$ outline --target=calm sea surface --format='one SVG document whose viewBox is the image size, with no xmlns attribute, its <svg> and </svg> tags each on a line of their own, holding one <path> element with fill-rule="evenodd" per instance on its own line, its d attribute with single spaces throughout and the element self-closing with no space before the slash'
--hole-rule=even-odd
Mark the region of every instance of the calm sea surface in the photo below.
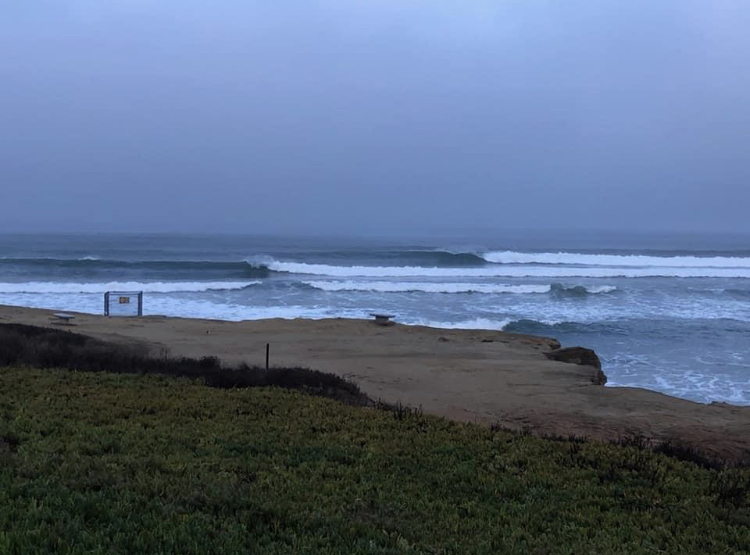
<svg viewBox="0 0 750 555">
<path fill-rule="evenodd" d="M 223 319 L 365 317 L 374 310 L 396 314 L 398 322 L 442 327 L 499 329 L 556 337 L 565 345 L 584 345 L 598 351 L 611 386 L 638 386 L 702 402 L 721 401 L 750 406 L 750 240 L 740 237 L 624 237 L 583 234 L 567 237 L 515 233 L 483 238 L 410 241 L 282 238 L 249 236 L 132 235 L 0 235 L 0 304 L 101 313 L 106 290 L 144 290 L 144 313 Z"/>
</svg>

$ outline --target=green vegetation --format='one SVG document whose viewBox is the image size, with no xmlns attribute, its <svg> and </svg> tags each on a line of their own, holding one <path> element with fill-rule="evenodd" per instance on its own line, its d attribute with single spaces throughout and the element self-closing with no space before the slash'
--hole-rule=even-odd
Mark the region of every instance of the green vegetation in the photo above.
<svg viewBox="0 0 750 555">
<path fill-rule="evenodd" d="M 353 405 L 372 406 L 376 404 L 358 389 L 357 385 L 336 375 L 305 368 L 266 368 L 251 367 L 245 364 L 234 367 L 225 367 L 217 357 L 209 356 L 198 359 L 183 357 L 171 357 L 166 352 L 157 357 L 149 356 L 142 345 L 127 345 L 103 341 L 87 336 L 57 329 L 19 324 L 0 324 L 0 366 L 29 366 L 39 368 L 65 368 L 80 371 L 149 374 L 194 378 L 199 378 L 211 387 L 228 388 L 263 387 L 271 386 L 303 391 L 309 394 L 328 397 Z"/>
<path fill-rule="evenodd" d="M 0 553 L 516 553 L 520 554 L 745 553 L 750 542 L 749 472 L 745 469 L 712 470 L 633 446 L 542 439 L 443 420 L 407 410 L 388 411 L 344 405 L 336 401 L 278 388 L 207 388 L 200 380 L 159 376 L 44 370 L 16 366 L 0 368 Z"/>
</svg>

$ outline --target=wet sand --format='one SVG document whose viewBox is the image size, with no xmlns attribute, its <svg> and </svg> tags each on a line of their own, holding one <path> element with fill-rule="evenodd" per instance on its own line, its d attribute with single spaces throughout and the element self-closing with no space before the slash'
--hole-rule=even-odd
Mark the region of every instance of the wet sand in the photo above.
<svg viewBox="0 0 750 555">
<path fill-rule="evenodd" d="M 514 429 L 527 428 L 536 433 L 586 436 L 604 440 L 637 435 L 656 441 L 677 439 L 715 456 L 733 459 L 750 459 L 750 408 L 718 403 L 704 405 L 637 388 L 612 388 L 593 384 L 596 368 L 548 360 L 544 354 L 557 346 L 556 341 L 545 338 L 479 330 L 450 330 L 405 325 L 379 326 L 370 321 L 347 319 L 305 320 L 276 319 L 236 322 L 165 317 L 115 318 L 75 313 L 74 325 L 64 326 L 52 316 L 53 310 L 0 306 L 0 324 L 13 322 L 57 327 L 112 341 L 135 343 L 156 354 L 167 348 L 173 355 L 200 356 L 215 355 L 228 363 L 265 364 L 265 345 L 270 342 L 271 366 L 302 366 L 342 375 L 356 382 L 364 392 L 376 399 L 422 407 L 425 412 L 454 419 L 488 424 L 495 423 Z"/>
</svg>

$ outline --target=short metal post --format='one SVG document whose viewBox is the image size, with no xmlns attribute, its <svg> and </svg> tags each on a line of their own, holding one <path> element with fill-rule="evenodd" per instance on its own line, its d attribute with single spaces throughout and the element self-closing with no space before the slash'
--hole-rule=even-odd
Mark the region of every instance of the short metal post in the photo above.
<svg viewBox="0 0 750 555">
<path fill-rule="evenodd" d="M 266 369 L 269 369 L 269 361 L 270 349 L 270 345 L 268 342 L 266 345 Z"/>
</svg>

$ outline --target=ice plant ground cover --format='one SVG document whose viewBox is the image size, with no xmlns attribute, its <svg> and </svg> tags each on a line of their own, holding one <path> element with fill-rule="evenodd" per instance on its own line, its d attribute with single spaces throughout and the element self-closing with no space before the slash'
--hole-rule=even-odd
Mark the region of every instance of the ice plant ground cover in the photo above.
<svg viewBox="0 0 750 555">
<path fill-rule="evenodd" d="M 546 553 L 741 553 L 750 543 L 749 470 L 708 468 L 629 445 L 544 439 L 426 416 L 419 411 L 363 408 L 280 388 L 221 389 L 206 386 L 201 380 L 161 376 L 37 369 L 15 366 L 0 368 L 0 553 Z"/>
</svg>

